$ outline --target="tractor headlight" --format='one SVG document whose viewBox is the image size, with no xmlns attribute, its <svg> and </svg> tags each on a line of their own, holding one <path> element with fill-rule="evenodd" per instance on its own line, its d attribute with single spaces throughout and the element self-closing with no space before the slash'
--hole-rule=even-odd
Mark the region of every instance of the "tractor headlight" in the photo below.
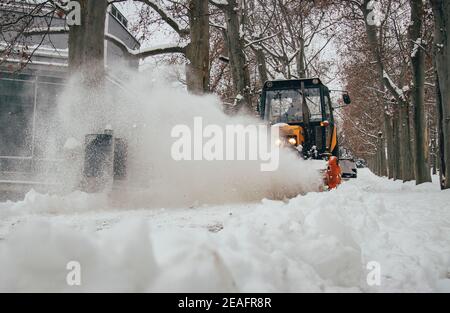
<svg viewBox="0 0 450 313">
<path fill-rule="evenodd" d="M 292 145 L 297 145 L 297 141 L 296 138 L 289 138 L 288 142 Z"/>
</svg>

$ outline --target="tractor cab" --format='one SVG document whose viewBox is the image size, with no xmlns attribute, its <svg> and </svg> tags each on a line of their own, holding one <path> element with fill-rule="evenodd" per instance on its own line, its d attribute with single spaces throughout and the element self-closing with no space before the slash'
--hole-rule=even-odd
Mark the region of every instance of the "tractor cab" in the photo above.
<svg viewBox="0 0 450 313">
<path fill-rule="evenodd" d="M 317 78 L 312 79 L 288 80 L 278 80 L 266 82 L 263 88 L 260 100 L 259 111 L 261 118 L 272 125 L 278 125 L 280 130 L 280 139 L 279 144 L 292 147 L 301 152 L 305 158 L 320 159 L 333 155 L 338 157 L 339 152 L 337 138 L 337 133 L 330 96 L 330 90 Z M 348 94 L 344 94 L 343 102 L 348 105 L 350 101 Z"/>
</svg>

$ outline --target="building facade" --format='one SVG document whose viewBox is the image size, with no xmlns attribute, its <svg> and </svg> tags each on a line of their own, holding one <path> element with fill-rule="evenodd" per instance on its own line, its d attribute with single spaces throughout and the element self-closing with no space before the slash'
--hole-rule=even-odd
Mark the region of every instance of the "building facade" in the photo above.
<svg viewBox="0 0 450 313">
<path fill-rule="evenodd" d="M 68 74 L 68 33 L 63 33 L 27 36 L 20 44 L 15 44 L 15 53 L 4 54 L 0 62 L 0 182 L 9 180 L 12 172 L 16 178 L 22 173 L 27 177 L 37 168 L 42 168 L 42 163 L 55 162 L 45 158 L 44 150 L 49 143 L 45 141 L 49 121 L 48 117 L 57 109 L 57 99 L 63 88 Z M 140 44 L 128 29 L 128 22 L 123 15 L 114 5 L 109 5 L 105 32 L 119 39 L 131 49 L 139 49 Z M 122 50 L 113 43 L 105 40 L 105 69 L 110 72 L 124 64 L 130 67 L 130 60 L 124 57 Z M 24 13 L 23 2 L 9 3 L 0 5 L 0 17 L 5 15 L 18 16 Z M 65 19 L 55 14 L 51 16 L 51 25 L 48 24 L 48 15 L 44 18 L 35 18 L 36 25 L 48 25 L 52 27 L 65 27 Z M 21 54 L 33 52 L 30 62 L 25 65 Z M 0 37 L 0 52 L 5 50 L 8 45 Z M 137 60 L 131 66 L 137 69 L 139 64 Z M 2 38 L 8 38 L 7 34 Z"/>
</svg>

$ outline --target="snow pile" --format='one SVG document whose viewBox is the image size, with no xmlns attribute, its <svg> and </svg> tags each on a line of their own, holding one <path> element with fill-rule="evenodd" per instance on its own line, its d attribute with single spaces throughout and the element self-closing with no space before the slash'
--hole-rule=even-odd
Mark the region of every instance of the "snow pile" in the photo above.
<svg viewBox="0 0 450 313">
<path fill-rule="evenodd" d="M 358 179 L 346 183 L 336 191 L 324 193 L 310 193 L 285 202 L 265 200 L 258 204 L 229 205 L 166 210 L 160 209 L 126 210 L 51 215 L 42 214 L 10 215 L 0 223 L 0 266 L 3 270 L 0 279 L 0 291 L 189 291 L 221 292 L 226 291 L 252 292 L 257 291 L 279 292 L 320 291 L 362 292 L 397 291 L 450 291 L 450 192 L 440 192 L 437 183 L 416 186 L 379 178 L 367 171 L 362 171 Z M 12 210 L 17 214 L 22 210 L 32 212 L 37 204 L 44 206 L 65 208 L 73 204 L 69 201 L 48 198 L 39 202 L 0 204 L 2 210 L 20 205 L 20 210 Z M 66 263 L 77 260 L 81 265 L 81 286 L 69 287 L 66 283 Z M 381 285 L 369 287 L 366 282 L 367 262 L 379 262 L 381 273 Z"/>
<path fill-rule="evenodd" d="M 77 191 L 65 196 L 52 195 L 39 193 L 33 190 L 29 191 L 23 200 L 16 203 L 10 202 L 0 203 L 0 217 L 4 218 L 10 216 L 29 214 L 66 214 L 104 210 L 111 207 L 106 194 L 88 194 L 83 192 Z"/>
<path fill-rule="evenodd" d="M 14 225 L 11 232 L 0 246 L 0 265 L 7 270 L 0 280 L 0 291 L 183 291 L 188 292 L 271 291 L 326 291 L 359 285 L 360 251 L 351 241 L 314 231 L 314 217 L 307 222 L 301 211 L 293 207 L 285 209 L 282 203 L 266 202 L 241 216 L 238 211 L 224 219 L 218 233 L 213 232 L 210 224 L 200 228 L 180 228 L 167 225 L 163 228 L 150 227 L 151 220 L 143 221 L 139 218 L 121 219 L 111 227 L 103 225 L 101 230 L 93 223 L 74 224 L 69 220 L 37 218 L 30 218 Z M 71 260 L 81 263 L 82 283 L 81 287 L 69 287 L 66 282 L 66 266 Z"/>
<path fill-rule="evenodd" d="M 26 227 L 21 227 L 9 237 L 7 243 L 0 246 L 0 263 L 7 271 L 3 272 L 0 281 L 0 291 L 71 291 L 66 282 L 67 271 L 65 266 L 71 261 L 76 260 L 82 263 L 84 282 L 90 290 L 107 290 L 111 291 L 130 290 L 139 290 L 143 287 L 140 283 L 149 279 L 154 269 L 152 252 L 145 224 L 136 223 L 129 227 L 121 227 L 120 230 L 107 236 L 99 236 L 91 232 L 78 232 L 59 225 L 52 225 L 47 221 L 39 219 L 27 223 Z"/>
</svg>

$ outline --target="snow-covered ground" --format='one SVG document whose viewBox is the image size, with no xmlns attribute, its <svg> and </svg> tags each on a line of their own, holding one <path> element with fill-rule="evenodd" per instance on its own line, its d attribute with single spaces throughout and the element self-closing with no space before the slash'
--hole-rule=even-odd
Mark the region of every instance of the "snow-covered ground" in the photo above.
<svg viewBox="0 0 450 313">
<path fill-rule="evenodd" d="M 323 193 L 310 193 L 285 202 L 264 200 L 259 203 L 173 209 L 110 209 L 104 196 L 75 193 L 65 197 L 42 195 L 31 191 L 22 202 L 0 203 L 0 291 L 116 291 L 293 292 L 314 291 L 363 292 L 450 291 L 450 192 L 440 192 L 437 183 L 415 186 L 411 183 L 404 184 L 377 177 L 367 170 L 361 170 L 358 179 L 347 182 L 335 191 Z M 66 284 L 67 264 L 71 260 L 81 264 L 81 286 L 71 287 Z M 367 283 L 367 262 L 375 261 L 380 265 L 381 285 L 369 287 Z"/>
</svg>

